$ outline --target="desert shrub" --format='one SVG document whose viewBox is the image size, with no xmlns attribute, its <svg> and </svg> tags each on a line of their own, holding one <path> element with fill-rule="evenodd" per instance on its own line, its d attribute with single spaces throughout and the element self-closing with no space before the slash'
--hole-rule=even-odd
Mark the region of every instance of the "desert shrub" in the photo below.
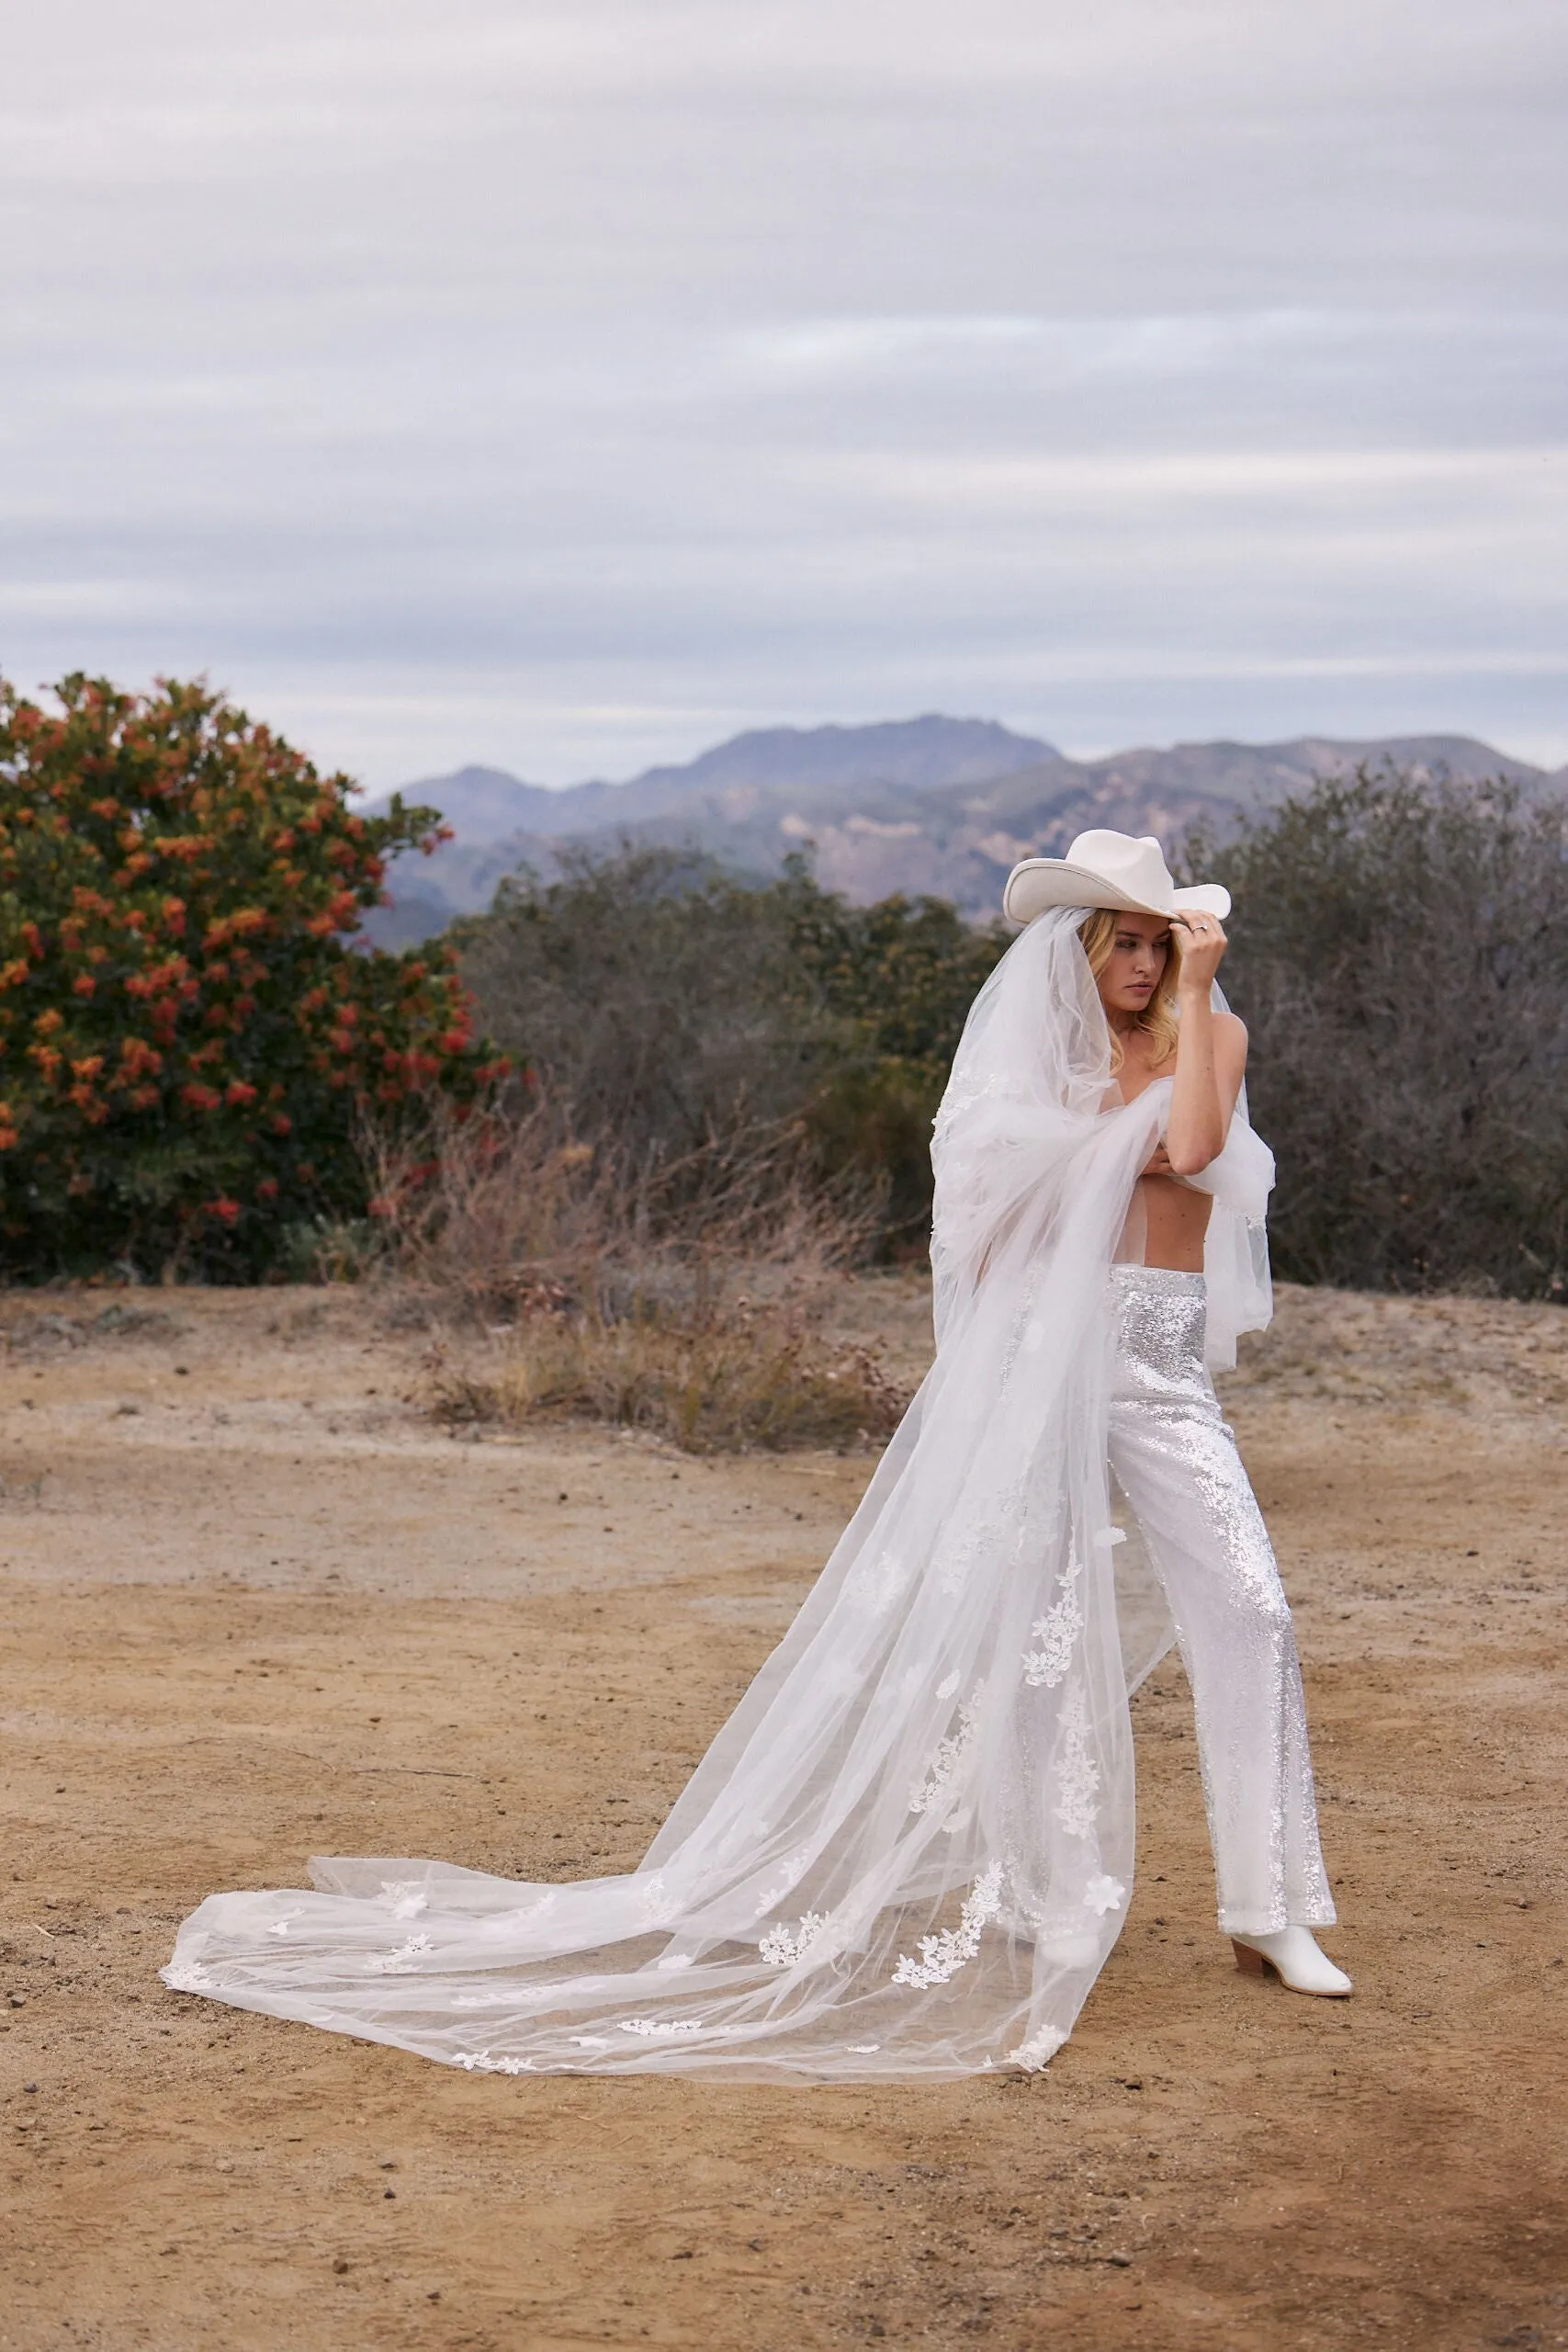
<svg viewBox="0 0 1568 2352">
<path fill-rule="evenodd" d="M 584 1141 L 563 1109 L 546 1098 L 525 1108 L 510 1098 L 468 1115 L 438 1102 L 415 1138 L 369 1124 L 362 1139 L 382 1259 L 404 1283 L 426 1287 L 457 1320 L 484 1323 L 524 1301 L 597 1303 L 611 1318 L 627 1283 L 648 1295 L 662 1286 L 700 1299 L 718 1269 L 785 1272 L 798 1290 L 823 1283 L 866 1255 L 871 1237 L 870 1212 L 822 1185 L 796 1131 L 773 1126 L 712 1140 L 684 1159 L 630 1153 L 614 1135 Z"/>
<path fill-rule="evenodd" d="M 888 1432 L 905 1404 L 869 1351 L 835 1342 L 826 1331 L 845 1270 L 866 1252 L 867 1225 L 824 1189 L 795 1138 L 776 1129 L 711 1141 L 683 1161 L 627 1154 L 612 1137 L 583 1143 L 547 1102 L 519 1116 L 497 1108 L 458 1125 L 448 1115 L 433 1154 L 415 1159 L 406 1147 L 370 1138 L 383 1266 L 398 1285 L 400 1313 L 423 1294 L 429 1319 L 448 1327 L 431 1363 L 426 1403 L 446 1425 L 572 1415 L 654 1431 L 689 1450 L 841 1442 Z"/>
<path fill-rule="evenodd" d="M 354 1132 L 358 1105 L 413 1116 L 433 1091 L 471 1099 L 491 1078 L 450 952 L 394 956 L 365 951 L 354 935 L 392 853 L 432 839 L 436 812 L 400 805 L 372 820 L 353 812 L 345 776 L 324 777 L 285 742 L 202 686 L 165 684 L 144 698 L 77 675 L 64 680 L 52 710 L 0 689 L 0 1268 L 25 1278 L 128 1262 L 221 1277 L 254 1277 L 310 1223 L 363 1216 L 367 1188 Z"/>
<path fill-rule="evenodd" d="M 850 1445 L 885 1438 L 894 1430 L 909 1399 L 888 1379 L 874 1351 L 827 1340 L 796 1315 L 750 1307 L 712 1314 L 701 1324 L 664 1312 L 639 1310 L 610 1324 L 593 1316 L 572 1321 L 527 1315 L 494 1365 L 479 1372 L 434 1366 L 427 1397 L 433 1416 L 449 1429 L 486 1422 L 514 1426 L 544 1418 L 578 1418 L 649 1431 L 691 1453 Z"/>
<path fill-rule="evenodd" d="M 710 1142 L 793 1123 L 829 1183 L 857 1182 L 880 1198 L 884 1247 L 922 1249 L 931 1200 L 930 1127 L 970 1001 L 1007 942 L 999 929 L 974 931 L 946 901 L 896 898 L 863 909 L 820 888 L 799 859 L 776 882 L 750 886 L 698 854 L 627 845 L 613 854 L 571 852 L 556 881 L 522 875 L 503 885 L 491 914 L 457 927 L 463 971 L 489 1030 L 530 1062 L 547 1095 L 570 1104 L 581 1132 L 615 1137 L 623 1155 L 696 1167 Z"/>
<path fill-rule="evenodd" d="M 614 1136 L 623 1155 L 680 1159 L 723 1135 L 790 1114 L 809 1092 L 813 1048 L 788 973 L 789 930 L 774 892 L 748 888 L 701 854 L 628 845 L 612 855 L 569 849 L 558 878 L 546 884 L 525 873 L 502 884 L 491 914 L 455 926 L 462 969 L 488 1027 L 507 1049 L 526 1057 L 547 1095 L 570 1105 L 581 1133 Z"/>
<path fill-rule="evenodd" d="M 1352 778 L 1329 781 L 1247 823 L 1228 844 L 1188 843 L 1186 869 L 1223 880 L 1235 896 L 1224 981 L 1252 1033 L 1248 1083 L 1253 1114 L 1280 1163 L 1269 1227 L 1276 1271 L 1299 1282 L 1414 1291 L 1479 1285 L 1519 1296 L 1563 1297 L 1568 1287 L 1568 803 L 1500 783 L 1477 786 L 1363 770 Z"/>
</svg>

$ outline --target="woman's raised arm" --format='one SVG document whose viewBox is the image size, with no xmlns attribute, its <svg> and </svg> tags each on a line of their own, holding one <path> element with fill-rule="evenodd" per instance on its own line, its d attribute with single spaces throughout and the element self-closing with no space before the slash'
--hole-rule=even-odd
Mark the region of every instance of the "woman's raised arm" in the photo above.
<svg viewBox="0 0 1568 2352">
<path fill-rule="evenodd" d="M 1227 944 L 1223 927 L 1213 916 L 1197 914 L 1175 918 L 1184 932 L 1178 991 L 1180 1012 L 1179 1037 L 1166 1150 L 1172 1172 L 1184 1178 L 1197 1175 L 1219 1155 L 1224 1145 L 1245 1073 L 1247 1038 L 1244 1024 L 1234 1014 L 1214 1014 L 1211 1003 L 1212 986 Z"/>
</svg>

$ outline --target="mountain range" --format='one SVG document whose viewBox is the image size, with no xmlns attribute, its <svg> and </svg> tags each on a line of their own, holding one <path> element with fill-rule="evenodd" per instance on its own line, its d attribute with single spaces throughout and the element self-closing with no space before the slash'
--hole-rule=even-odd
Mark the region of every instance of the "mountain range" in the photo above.
<svg viewBox="0 0 1568 2352">
<path fill-rule="evenodd" d="M 393 902 L 370 917 L 368 933 L 384 946 L 411 944 L 490 903 L 500 879 L 525 865 L 548 878 L 567 844 L 609 849 L 621 841 L 697 846 L 743 875 L 774 876 L 790 851 L 808 850 L 819 881 L 863 903 L 899 891 L 945 896 L 975 917 L 996 911 L 1007 870 L 1023 855 L 1062 854 L 1077 832 L 1097 825 L 1171 842 L 1198 821 L 1223 831 L 1242 811 L 1272 805 L 1324 774 L 1347 772 L 1364 761 L 1472 781 L 1502 775 L 1528 786 L 1568 782 L 1467 737 L 1431 735 L 1351 741 L 1307 737 L 1263 746 L 1224 741 L 1132 750 L 1085 762 L 991 721 L 931 715 L 901 722 L 750 731 L 728 740 L 684 765 L 654 767 L 623 784 L 592 781 L 557 790 L 531 785 L 500 770 L 471 766 L 408 785 L 403 798 L 438 808 L 455 836 L 429 859 L 405 858 L 389 877 Z"/>
</svg>

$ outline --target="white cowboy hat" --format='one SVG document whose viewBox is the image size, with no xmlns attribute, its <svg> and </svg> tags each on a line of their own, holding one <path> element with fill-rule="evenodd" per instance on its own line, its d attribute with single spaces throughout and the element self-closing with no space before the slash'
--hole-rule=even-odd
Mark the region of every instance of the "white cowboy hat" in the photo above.
<svg viewBox="0 0 1568 2352">
<path fill-rule="evenodd" d="M 1231 910 L 1230 893 L 1219 884 L 1178 888 L 1169 874 L 1159 842 L 1154 837 L 1134 838 L 1110 830 L 1090 830 L 1077 836 L 1065 858 L 1029 858 L 1014 866 L 1004 888 L 1003 909 L 1007 918 L 1022 926 L 1051 908 L 1069 907 L 1148 912 L 1168 918 L 1185 912 L 1203 912 L 1223 921 Z"/>
</svg>

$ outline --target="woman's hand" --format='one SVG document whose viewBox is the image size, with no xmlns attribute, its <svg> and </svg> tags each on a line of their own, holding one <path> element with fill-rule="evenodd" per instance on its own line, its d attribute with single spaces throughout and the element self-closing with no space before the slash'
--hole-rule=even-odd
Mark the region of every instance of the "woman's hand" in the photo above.
<svg viewBox="0 0 1568 2352">
<path fill-rule="evenodd" d="M 1174 1174 L 1165 1143 L 1161 1141 L 1155 1148 L 1152 1157 L 1139 1171 L 1140 1177 L 1170 1177 Z"/>
<path fill-rule="evenodd" d="M 1215 916 L 1195 911 L 1173 916 L 1172 923 L 1183 931 L 1179 978 L 1179 993 L 1190 990 L 1207 997 L 1228 944 L 1224 928 Z"/>
</svg>

